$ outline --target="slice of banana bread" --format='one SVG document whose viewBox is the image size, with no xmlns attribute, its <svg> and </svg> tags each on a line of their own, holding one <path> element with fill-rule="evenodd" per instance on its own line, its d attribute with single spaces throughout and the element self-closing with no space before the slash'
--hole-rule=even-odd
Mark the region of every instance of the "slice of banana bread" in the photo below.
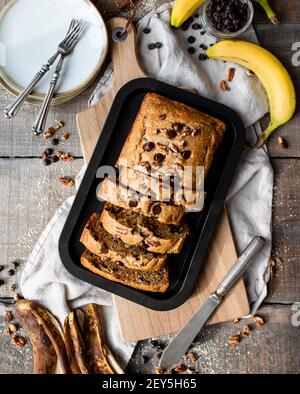
<svg viewBox="0 0 300 394">
<path fill-rule="evenodd" d="M 155 216 L 159 222 L 166 224 L 180 224 L 185 213 L 184 207 L 158 201 L 152 201 L 152 199 L 145 195 L 128 190 L 128 188 L 117 184 L 108 178 L 106 178 L 102 183 L 98 196 L 103 200 L 125 209 L 131 209 L 146 216 Z"/>
<path fill-rule="evenodd" d="M 166 266 L 155 272 L 145 272 L 136 270 L 132 270 L 126 267 L 120 262 L 104 261 L 96 255 L 86 250 L 81 257 L 81 264 L 89 270 L 112 281 L 115 281 L 140 290 L 152 292 L 165 292 L 169 286 L 169 280 L 168 269 Z"/>
<path fill-rule="evenodd" d="M 161 223 L 153 217 L 147 217 L 138 213 L 118 207 L 108 203 L 106 203 L 101 216 L 101 220 L 104 228 L 112 235 L 119 238 L 125 243 L 132 245 L 137 245 L 149 251 L 156 253 L 163 253 L 173 254 L 180 253 L 185 240 L 189 233 L 187 225 L 183 224 L 179 226 L 173 225 L 166 225 Z"/>
<path fill-rule="evenodd" d="M 104 229 L 100 219 L 101 219 L 101 213 L 94 213 L 89 220 L 83 232 L 80 240 L 87 249 L 98 256 L 104 261 L 121 262 L 128 268 L 144 271 L 155 271 L 160 269 L 165 264 L 167 256 L 160 254 L 155 254 L 138 247 L 125 244 L 121 240 L 114 237 Z"/>
</svg>

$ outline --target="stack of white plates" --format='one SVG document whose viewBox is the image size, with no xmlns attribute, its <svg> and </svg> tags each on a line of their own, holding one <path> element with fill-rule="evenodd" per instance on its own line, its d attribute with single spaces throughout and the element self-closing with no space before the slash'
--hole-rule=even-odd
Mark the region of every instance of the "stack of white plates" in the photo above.
<svg viewBox="0 0 300 394">
<path fill-rule="evenodd" d="M 58 45 L 63 39 L 73 18 L 86 20 L 90 26 L 79 41 L 71 55 L 66 59 L 52 104 L 56 105 L 67 101 L 80 94 L 96 77 L 106 57 L 108 46 L 108 40 L 106 28 L 103 19 L 93 4 L 88 0 L 12 0 L 2 11 L 0 18 L 0 82 L 11 94 L 18 95 L 26 87 L 36 73 L 56 51 Z M 52 66 L 51 70 L 39 83 L 27 100 L 34 104 L 41 104 L 48 88 L 55 66 Z"/>
</svg>

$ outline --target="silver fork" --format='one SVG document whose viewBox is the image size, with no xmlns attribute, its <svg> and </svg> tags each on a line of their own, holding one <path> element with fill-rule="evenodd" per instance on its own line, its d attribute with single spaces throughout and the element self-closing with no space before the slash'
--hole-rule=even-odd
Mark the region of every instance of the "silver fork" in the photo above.
<svg viewBox="0 0 300 394">
<path fill-rule="evenodd" d="M 77 31 L 78 27 L 78 21 L 74 19 L 72 20 L 65 38 L 59 45 L 56 52 L 41 68 L 30 83 L 10 105 L 5 109 L 4 113 L 7 118 L 11 118 L 15 116 L 22 105 L 26 99 L 32 91 L 34 87 L 44 76 L 50 69 L 58 57 L 60 55 L 64 53 L 64 49 L 65 43 L 75 34 L 74 30 Z"/>
<path fill-rule="evenodd" d="M 51 101 L 53 97 L 56 85 L 59 79 L 61 70 L 65 59 L 72 51 L 74 47 L 78 41 L 81 35 L 86 28 L 88 23 L 81 20 L 76 20 L 72 32 L 65 42 L 60 46 L 60 59 L 52 76 L 49 88 L 46 94 L 44 101 L 34 124 L 32 127 L 33 132 L 37 135 L 41 134 L 44 131 L 48 113 L 50 108 Z"/>
</svg>

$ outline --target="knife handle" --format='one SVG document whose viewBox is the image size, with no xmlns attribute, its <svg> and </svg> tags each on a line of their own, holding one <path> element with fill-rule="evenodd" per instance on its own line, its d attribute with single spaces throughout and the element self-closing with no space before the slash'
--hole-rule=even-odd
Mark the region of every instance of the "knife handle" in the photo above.
<svg viewBox="0 0 300 394">
<path fill-rule="evenodd" d="M 229 290 L 237 281 L 243 274 L 247 269 L 253 257 L 265 246 L 266 242 L 263 237 L 258 236 L 253 239 L 248 246 L 241 255 L 234 266 L 224 279 L 217 289 L 215 293 L 219 298 L 223 298 Z"/>
</svg>

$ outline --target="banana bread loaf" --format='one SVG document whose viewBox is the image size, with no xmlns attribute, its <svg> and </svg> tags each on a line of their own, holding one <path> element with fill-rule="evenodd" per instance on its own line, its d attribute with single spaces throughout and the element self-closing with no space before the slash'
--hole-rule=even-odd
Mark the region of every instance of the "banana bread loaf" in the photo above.
<svg viewBox="0 0 300 394">
<path fill-rule="evenodd" d="M 144 271 L 155 271 L 160 269 L 166 262 L 166 255 L 152 253 L 138 247 L 125 244 L 119 239 L 114 237 L 103 228 L 100 218 L 101 218 L 101 213 L 94 213 L 89 220 L 83 232 L 80 240 L 87 249 L 101 258 L 102 260 L 116 262 L 121 262 L 128 268 Z"/>
<path fill-rule="evenodd" d="M 154 201 L 147 196 L 139 193 L 117 184 L 108 178 L 106 178 L 102 184 L 98 196 L 104 201 L 110 202 L 112 204 L 125 209 L 131 209 L 146 216 L 155 216 L 159 222 L 166 224 L 180 224 L 184 215 L 185 211 L 184 207 L 158 201 Z"/>
<path fill-rule="evenodd" d="M 81 264 L 89 270 L 112 281 L 115 281 L 140 290 L 152 292 L 164 292 L 168 289 L 169 281 L 168 268 L 163 266 L 159 271 L 151 272 L 145 272 L 136 270 L 132 270 L 126 267 L 120 262 L 104 261 L 96 255 L 86 250 L 81 257 Z"/>
<path fill-rule="evenodd" d="M 131 131 L 124 146 L 118 161 L 118 165 L 133 168 L 141 172 L 148 173 L 155 170 L 155 176 L 161 174 L 172 174 L 176 168 L 182 169 L 185 166 L 192 166 L 193 184 L 196 178 L 196 167 L 200 166 L 204 167 L 205 176 L 208 172 L 210 167 L 217 147 L 221 141 L 226 130 L 226 125 L 220 120 L 184 104 L 169 99 L 154 93 L 147 93 L 144 99 Z M 195 189 L 195 184 L 190 188 Z"/>
<path fill-rule="evenodd" d="M 180 253 L 185 240 L 189 233 L 187 225 L 183 224 L 179 226 L 173 225 L 166 225 L 161 223 L 153 217 L 146 217 L 131 210 L 127 210 L 120 208 L 108 203 L 106 203 L 101 216 L 101 220 L 104 228 L 112 235 L 119 238 L 125 243 L 132 245 L 137 245 L 151 252 L 166 254 Z"/>
</svg>

